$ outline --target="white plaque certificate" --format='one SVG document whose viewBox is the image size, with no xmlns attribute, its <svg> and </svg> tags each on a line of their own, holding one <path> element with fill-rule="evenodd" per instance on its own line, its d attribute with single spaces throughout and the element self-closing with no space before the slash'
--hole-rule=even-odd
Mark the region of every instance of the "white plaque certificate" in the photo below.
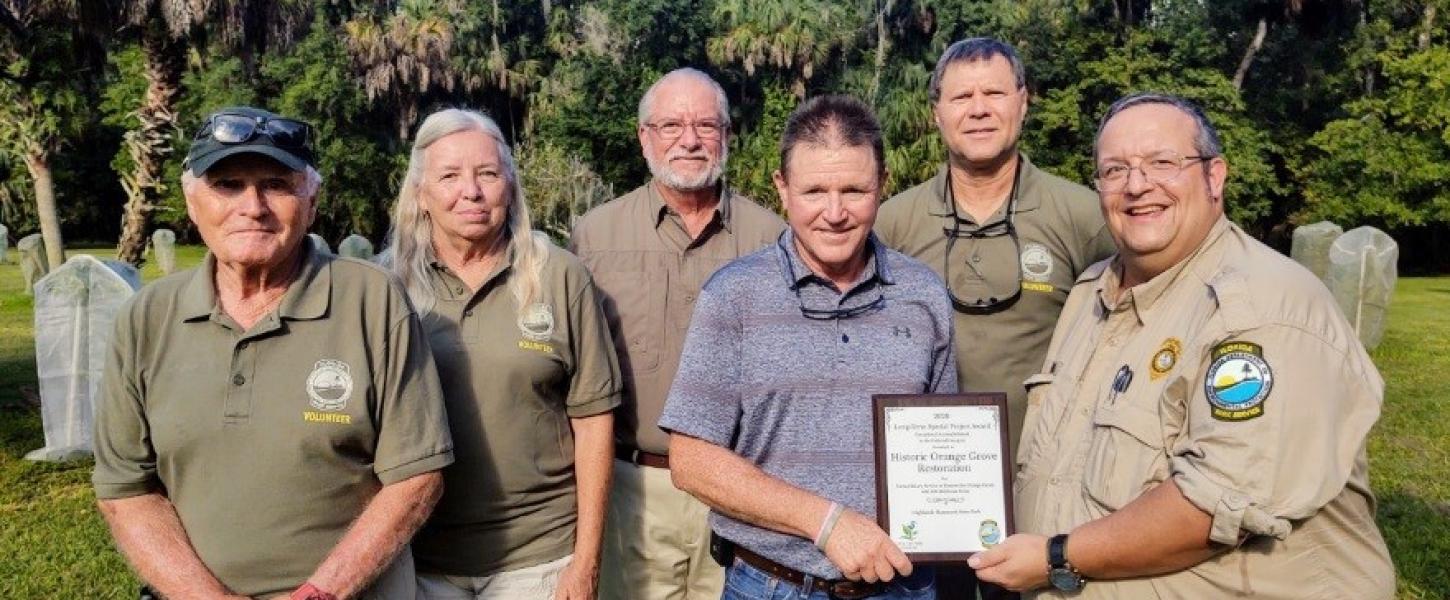
<svg viewBox="0 0 1450 600">
<path fill-rule="evenodd" d="M 874 420 L 878 522 L 913 562 L 957 562 L 1002 542 L 1013 530 L 1011 491 L 1011 460 L 1008 455 L 1006 397 L 1003 393 L 975 393 L 954 395 L 883 395 L 874 397 Z"/>
</svg>

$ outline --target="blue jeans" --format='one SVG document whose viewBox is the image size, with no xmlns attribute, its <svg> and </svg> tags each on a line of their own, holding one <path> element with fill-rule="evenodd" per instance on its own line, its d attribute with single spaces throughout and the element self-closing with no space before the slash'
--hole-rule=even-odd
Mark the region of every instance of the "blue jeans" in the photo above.
<svg viewBox="0 0 1450 600">
<path fill-rule="evenodd" d="M 811 590 L 810 585 L 801 587 L 777 578 L 737 559 L 726 571 L 725 584 L 722 600 L 831 600 L 825 592 Z M 894 579 L 883 594 L 871 596 L 871 600 L 936 600 L 933 569 L 918 566 L 910 577 Z"/>
</svg>

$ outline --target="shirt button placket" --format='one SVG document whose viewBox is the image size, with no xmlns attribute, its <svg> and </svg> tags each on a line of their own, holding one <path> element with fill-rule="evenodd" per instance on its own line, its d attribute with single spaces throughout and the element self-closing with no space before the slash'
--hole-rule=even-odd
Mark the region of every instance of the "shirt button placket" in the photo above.
<svg viewBox="0 0 1450 600">
<path fill-rule="evenodd" d="M 251 390 L 248 385 L 251 373 L 254 369 L 253 361 L 257 353 L 248 340 L 243 340 L 236 343 L 229 372 L 231 374 L 225 396 L 224 407 L 224 418 L 229 421 L 245 419 L 250 416 L 250 406 Z"/>
</svg>

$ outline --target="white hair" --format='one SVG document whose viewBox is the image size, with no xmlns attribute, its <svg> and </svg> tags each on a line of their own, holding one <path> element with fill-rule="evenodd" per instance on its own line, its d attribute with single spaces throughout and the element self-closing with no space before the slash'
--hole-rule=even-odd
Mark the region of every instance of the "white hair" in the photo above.
<svg viewBox="0 0 1450 600">
<path fill-rule="evenodd" d="M 418 128 L 410 155 L 409 163 L 394 209 L 392 224 L 385 242 L 386 250 L 378 262 L 399 277 L 420 315 L 430 312 L 438 300 L 428 277 L 436 256 L 433 244 L 431 219 L 421 207 L 418 199 L 427 148 L 443 137 L 466 131 L 479 131 L 496 143 L 503 172 L 508 184 L 506 219 L 503 232 L 512 255 L 511 266 L 514 272 L 509 279 L 509 287 L 522 313 L 540 293 L 542 268 L 548 256 L 547 236 L 534 233 L 513 154 L 499 127 L 491 118 L 477 111 L 458 109 L 444 109 L 428 116 Z"/>
<path fill-rule="evenodd" d="M 304 179 L 301 186 L 294 191 L 300 198 L 315 199 L 323 180 L 321 174 L 309 164 L 303 171 Z M 181 174 L 180 181 L 184 195 L 189 196 L 193 193 L 195 185 L 203 179 L 201 177 L 194 175 L 190 169 L 184 169 Z"/>
<path fill-rule="evenodd" d="M 714 93 L 718 110 L 718 117 L 722 126 L 728 128 L 730 123 L 728 99 L 723 89 L 718 82 L 702 71 L 688 67 L 683 67 L 667 73 L 650 86 L 639 101 L 637 116 L 639 126 L 644 126 L 649 119 L 659 88 L 671 80 L 682 77 L 692 78 L 708 85 Z"/>
</svg>

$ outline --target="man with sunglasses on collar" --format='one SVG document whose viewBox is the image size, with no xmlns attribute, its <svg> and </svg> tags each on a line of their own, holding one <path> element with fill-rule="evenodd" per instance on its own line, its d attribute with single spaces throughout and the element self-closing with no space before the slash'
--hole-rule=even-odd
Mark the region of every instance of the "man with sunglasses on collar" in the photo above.
<svg viewBox="0 0 1450 600">
<path fill-rule="evenodd" d="M 1009 443 L 1015 456 L 1026 410 L 1025 380 L 1041 365 L 1056 321 L 1078 274 L 1115 251 L 1092 191 L 1035 167 L 1017 147 L 1029 98 L 1023 65 L 1012 46 L 991 38 L 972 38 L 953 43 L 941 56 L 930 79 L 929 90 L 935 120 L 950 157 L 935 177 L 890 199 L 883 206 L 875 230 L 885 244 L 930 265 L 944 279 L 954 303 L 958 379 L 964 391 L 1005 391 L 1008 397 Z M 944 589 L 970 584 L 970 570 L 942 569 Z M 988 585 L 982 590 L 987 598 L 1012 597 Z"/>
<path fill-rule="evenodd" d="M 380 268 L 366 262 L 335 257 L 311 245 L 305 234 L 315 215 L 320 177 L 315 169 L 310 125 L 245 106 L 209 114 L 190 146 L 181 180 L 188 213 L 209 250 L 202 266 L 161 279 L 138 292 L 118 317 L 95 416 L 95 492 L 117 545 L 155 594 L 169 598 L 412 599 L 416 585 L 407 542 L 441 495 L 440 469 L 453 461 L 451 439 L 430 347 L 403 290 Z"/>
<path fill-rule="evenodd" d="M 886 172 L 880 128 L 869 108 L 856 99 L 825 95 L 805 102 L 787 120 L 781 144 L 781 167 L 773 176 L 791 227 L 774 244 L 722 267 L 707 281 L 699 297 L 660 427 L 671 433 L 670 450 L 674 483 L 710 506 L 717 559 L 727 566 L 724 599 L 776 597 L 789 588 L 793 598 L 824 600 L 828 598 L 934 598 L 931 571 L 914 567 L 871 516 L 876 509 L 871 395 L 893 393 L 955 393 L 950 304 L 940 280 L 926 265 L 882 246 L 871 232 Z"/>
</svg>

